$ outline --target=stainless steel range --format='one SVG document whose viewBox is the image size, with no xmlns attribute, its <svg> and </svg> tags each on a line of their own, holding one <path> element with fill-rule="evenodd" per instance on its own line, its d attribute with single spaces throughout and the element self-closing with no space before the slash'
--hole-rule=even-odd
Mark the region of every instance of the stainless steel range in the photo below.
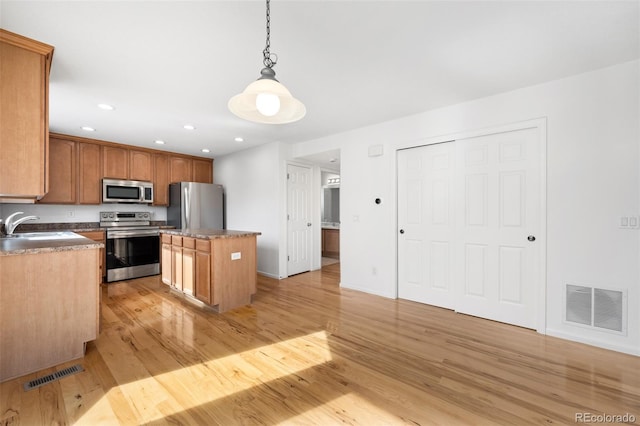
<svg viewBox="0 0 640 426">
<path fill-rule="evenodd" d="M 159 254 L 160 246 L 159 227 L 150 225 L 151 212 L 100 212 L 100 226 L 106 230 L 106 260 L 107 282 L 111 282 L 140 277 L 160 274 Z"/>
</svg>

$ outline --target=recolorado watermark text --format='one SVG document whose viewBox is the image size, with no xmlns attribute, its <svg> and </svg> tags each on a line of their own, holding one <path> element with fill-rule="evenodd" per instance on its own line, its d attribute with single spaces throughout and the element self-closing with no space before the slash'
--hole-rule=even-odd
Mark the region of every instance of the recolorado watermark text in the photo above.
<svg viewBox="0 0 640 426">
<path fill-rule="evenodd" d="M 636 420 L 636 416 L 630 413 L 620 414 L 599 414 L 583 412 L 584 413 L 575 413 L 575 422 L 578 423 L 634 423 Z"/>
</svg>

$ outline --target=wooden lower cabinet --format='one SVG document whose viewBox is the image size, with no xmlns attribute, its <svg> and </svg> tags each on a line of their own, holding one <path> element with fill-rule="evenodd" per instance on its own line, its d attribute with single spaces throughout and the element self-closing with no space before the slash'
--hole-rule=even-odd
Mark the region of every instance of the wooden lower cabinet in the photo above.
<svg viewBox="0 0 640 426">
<path fill-rule="evenodd" d="M 340 229 L 331 229 L 323 228 L 322 231 L 322 256 L 325 257 L 335 258 L 339 258 L 340 254 Z"/>
<path fill-rule="evenodd" d="M 162 282 L 181 292 L 206 304 L 218 307 L 218 313 L 251 303 L 251 297 L 256 291 L 256 235 L 239 238 L 196 238 L 171 235 L 162 233 L 162 263 L 161 270 Z"/>
<path fill-rule="evenodd" d="M 51 367 L 83 357 L 86 343 L 97 338 L 99 331 L 99 304 L 98 247 L 83 249 L 0 256 L 0 286 L 2 293 L 0 300 L 0 333 L 2 343 L 0 347 L 0 382 Z"/>
</svg>

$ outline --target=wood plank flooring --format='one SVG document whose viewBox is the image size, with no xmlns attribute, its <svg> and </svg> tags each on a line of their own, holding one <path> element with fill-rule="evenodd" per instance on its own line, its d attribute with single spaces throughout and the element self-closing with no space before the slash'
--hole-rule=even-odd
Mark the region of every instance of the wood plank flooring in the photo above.
<svg viewBox="0 0 640 426">
<path fill-rule="evenodd" d="M 103 327 L 99 339 L 88 344 L 85 358 L 56 368 L 60 369 L 81 362 L 85 371 L 24 393 L 22 383 L 55 371 L 51 369 L 0 384 L 0 425 L 140 425 L 272 425 L 276 424 L 325 425 L 342 424 L 365 425 L 474 425 L 575 424 L 576 415 L 627 415 L 635 418 L 631 423 L 640 424 L 640 358 L 544 336 L 531 331 L 408 301 L 392 300 L 339 288 L 339 263 L 280 281 L 259 276 L 259 289 L 252 305 L 221 314 L 193 305 L 167 288 L 158 277 L 143 278 L 104 286 L 102 308 Z"/>
</svg>

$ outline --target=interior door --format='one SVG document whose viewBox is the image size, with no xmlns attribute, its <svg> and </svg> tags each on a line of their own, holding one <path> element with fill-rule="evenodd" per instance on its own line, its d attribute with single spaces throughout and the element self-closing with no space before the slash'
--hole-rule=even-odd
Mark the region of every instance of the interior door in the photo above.
<svg viewBox="0 0 640 426">
<path fill-rule="evenodd" d="M 288 224 L 288 253 L 287 272 L 288 276 L 308 271 L 311 269 L 311 225 L 311 168 L 294 165 L 288 165 L 287 170 L 287 202 L 288 206 L 287 210 Z"/>
<path fill-rule="evenodd" d="M 540 285 L 537 281 L 540 264 L 538 244 L 540 221 L 540 186 L 538 130 L 534 128 L 489 135 L 457 141 L 456 145 L 457 173 L 456 192 L 459 196 L 460 208 L 456 209 L 457 218 L 456 237 L 456 311 L 530 328 L 536 328 L 536 295 Z"/>
<path fill-rule="evenodd" d="M 536 296 L 542 284 L 538 279 L 542 260 L 539 255 L 541 191 L 540 145 L 537 128 L 528 128 L 414 148 L 398 152 L 398 291 L 399 297 L 453 309 L 459 312 L 530 328 L 536 328 Z"/>
<path fill-rule="evenodd" d="M 398 256 L 399 260 L 398 297 L 448 308 L 454 307 L 453 274 L 453 253 L 455 222 L 452 192 L 454 188 L 454 168 L 455 152 L 453 143 L 443 143 L 431 146 L 400 151 L 398 155 L 398 219 L 399 223 Z"/>
</svg>

